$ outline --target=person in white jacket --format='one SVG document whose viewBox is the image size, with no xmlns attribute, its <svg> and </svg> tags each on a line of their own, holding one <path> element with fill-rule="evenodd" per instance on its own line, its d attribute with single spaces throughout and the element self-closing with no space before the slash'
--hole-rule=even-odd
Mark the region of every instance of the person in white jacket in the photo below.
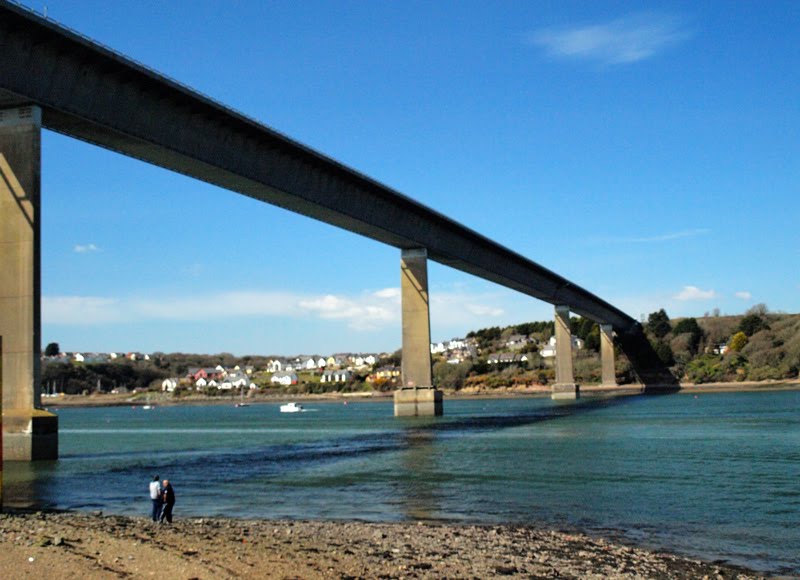
<svg viewBox="0 0 800 580">
<path fill-rule="evenodd" d="M 149 491 L 152 502 L 152 520 L 157 523 L 160 519 L 163 505 L 163 490 L 159 479 L 159 475 L 155 475 L 149 485 Z"/>
</svg>

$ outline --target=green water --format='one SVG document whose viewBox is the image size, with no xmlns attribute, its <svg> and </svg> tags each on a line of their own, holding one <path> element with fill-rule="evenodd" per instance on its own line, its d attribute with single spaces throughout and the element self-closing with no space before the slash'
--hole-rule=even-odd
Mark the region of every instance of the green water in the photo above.
<svg viewBox="0 0 800 580">
<path fill-rule="evenodd" d="M 391 403 L 307 403 L 308 413 L 280 414 L 277 405 L 179 407 L 66 409 L 60 410 L 61 458 L 56 464 L 8 467 L 6 491 L 14 503 L 143 515 L 148 513 L 147 482 L 155 472 L 172 480 L 177 494 L 176 517 L 220 515 L 238 517 L 395 521 L 411 519 L 520 524 L 572 528 L 709 559 L 723 559 L 771 571 L 800 573 L 800 392 L 730 393 L 623 398 L 609 401 L 585 399 L 573 404 L 558 404 L 546 399 L 446 401 L 444 418 L 407 420 L 393 418 Z"/>
</svg>

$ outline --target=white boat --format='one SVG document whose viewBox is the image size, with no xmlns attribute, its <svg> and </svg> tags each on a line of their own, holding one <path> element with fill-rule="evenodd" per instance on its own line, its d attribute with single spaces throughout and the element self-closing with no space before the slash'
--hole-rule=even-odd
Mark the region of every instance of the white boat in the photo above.
<svg viewBox="0 0 800 580">
<path fill-rule="evenodd" d="M 294 413 L 303 411 L 303 407 L 297 403 L 291 402 L 280 406 L 280 412 L 285 413 Z"/>
<path fill-rule="evenodd" d="M 240 407 L 249 407 L 250 405 L 244 401 L 244 393 L 243 389 L 244 388 L 240 389 L 240 402 L 236 403 L 235 407 L 239 408 Z"/>
</svg>

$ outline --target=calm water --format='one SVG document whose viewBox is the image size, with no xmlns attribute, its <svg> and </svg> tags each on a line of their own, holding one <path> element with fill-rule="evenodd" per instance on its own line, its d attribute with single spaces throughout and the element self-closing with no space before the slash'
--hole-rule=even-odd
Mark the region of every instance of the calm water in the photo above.
<svg viewBox="0 0 800 580">
<path fill-rule="evenodd" d="M 154 472 L 173 481 L 177 497 L 176 515 L 389 521 L 426 519 L 487 523 L 516 523 L 581 529 L 709 559 L 724 559 L 771 571 L 800 572 L 800 392 L 769 392 L 636 397 L 607 401 L 584 399 L 574 404 L 557 404 L 547 399 L 445 401 L 445 418 L 404 420 L 393 418 L 391 403 L 307 404 L 304 414 L 280 414 L 276 405 L 186 407 L 71 409 L 60 410 L 61 460 L 52 465 L 7 465 L 5 493 L 19 503 L 34 501 L 44 506 L 144 515 L 150 510 L 146 484 Z"/>
</svg>

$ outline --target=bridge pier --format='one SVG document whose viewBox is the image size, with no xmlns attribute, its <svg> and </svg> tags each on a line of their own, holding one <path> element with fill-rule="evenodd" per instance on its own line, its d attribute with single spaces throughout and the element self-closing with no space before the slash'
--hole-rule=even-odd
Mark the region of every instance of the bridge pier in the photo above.
<svg viewBox="0 0 800 580">
<path fill-rule="evenodd" d="M 572 349 L 572 338 L 570 326 L 570 310 L 568 305 L 555 305 L 555 330 L 556 346 L 555 367 L 556 381 L 552 387 L 551 398 L 555 400 L 560 399 L 579 399 L 579 388 L 574 379 Z"/>
<path fill-rule="evenodd" d="M 601 383 L 603 387 L 617 387 L 615 363 L 615 355 L 613 337 L 613 327 L 609 324 L 600 324 L 600 344 L 601 366 Z"/>
<path fill-rule="evenodd" d="M 402 343 L 401 388 L 394 393 L 394 416 L 424 416 L 443 415 L 442 392 L 433 388 L 430 346 L 430 325 L 427 270 L 427 251 L 423 249 L 403 249 L 401 256 Z"/>
<path fill-rule="evenodd" d="M 58 459 L 58 420 L 56 416 L 41 409 L 41 370 L 40 351 L 41 347 L 40 218 L 41 108 L 33 106 L 0 110 L 0 273 L 0 334 L 3 338 L 2 384 L 3 436 L 3 459 L 24 461 Z"/>
</svg>

